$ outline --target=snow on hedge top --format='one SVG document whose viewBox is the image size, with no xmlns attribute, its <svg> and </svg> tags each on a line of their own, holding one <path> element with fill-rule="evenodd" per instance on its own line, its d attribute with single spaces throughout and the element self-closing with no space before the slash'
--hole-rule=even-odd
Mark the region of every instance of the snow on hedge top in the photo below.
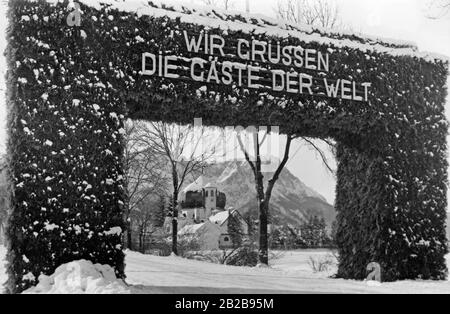
<svg viewBox="0 0 450 314">
<path fill-rule="evenodd" d="M 307 43 L 311 42 L 338 47 L 347 47 L 367 52 L 386 53 L 395 56 L 410 56 L 424 59 L 430 62 L 442 61 L 449 62 L 450 58 L 438 54 L 418 51 L 417 45 L 411 42 L 375 37 L 344 31 L 335 31 L 307 25 L 295 24 L 267 17 L 263 15 L 224 10 L 209 6 L 204 6 L 175 2 L 171 0 L 77 0 L 81 3 L 99 10 L 105 6 L 124 12 L 128 12 L 142 16 L 165 17 L 175 19 L 179 18 L 183 22 L 201 25 L 207 28 L 219 28 L 225 31 L 240 31 L 257 34 L 265 34 L 269 36 L 276 36 L 282 38 L 292 37 L 297 38 Z M 50 3 L 58 3 L 64 0 L 44 0 Z"/>
</svg>

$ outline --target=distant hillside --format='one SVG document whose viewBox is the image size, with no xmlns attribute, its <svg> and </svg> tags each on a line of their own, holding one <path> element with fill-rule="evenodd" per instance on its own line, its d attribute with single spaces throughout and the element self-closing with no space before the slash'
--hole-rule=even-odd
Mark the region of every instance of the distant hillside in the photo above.
<svg viewBox="0 0 450 314">
<path fill-rule="evenodd" d="M 286 168 L 282 173 L 274 189 L 271 201 L 271 209 L 270 211 L 275 222 L 283 224 L 286 223 L 298 225 L 310 216 L 316 215 L 325 218 L 329 227 L 335 219 L 336 215 L 335 211 L 332 205 L 328 204 L 324 197 L 304 184 L 301 180 L 296 177 Z M 251 211 L 257 215 L 257 204 L 254 179 L 254 176 L 248 164 L 244 160 L 239 162 L 230 162 L 217 164 L 209 168 L 205 174 L 205 178 L 216 183 L 220 191 L 225 192 L 227 199 L 227 207 L 233 207 L 244 214 Z M 265 173 L 266 185 L 268 179 L 272 177 L 272 173 Z"/>
</svg>

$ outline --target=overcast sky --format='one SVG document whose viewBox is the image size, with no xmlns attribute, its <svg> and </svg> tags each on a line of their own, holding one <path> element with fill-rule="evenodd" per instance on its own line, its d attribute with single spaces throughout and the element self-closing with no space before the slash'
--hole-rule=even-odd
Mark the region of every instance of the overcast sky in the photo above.
<svg viewBox="0 0 450 314">
<path fill-rule="evenodd" d="M 339 5 L 343 21 L 346 26 L 358 31 L 372 35 L 416 42 L 421 50 L 435 52 L 450 56 L 450 16 L 446 18 L 435 20 L 427 18 L 428 13 L 426 4 L 428 0 L 336 0 Z M 330 203 L 334 202 L 335 181 L 332 175 L 327 172 L 319 159 L 313 151 L 296 143 L 293 148 L 292 157 L 287 167 L 304 182 L 325 196 Z M 251 12 L 274 16 L 274 10 L 277 5 L 277 0 L 250 0 Z M 4 97 L 0 97 L 0 153 L 4 153 L 6 140 L 5 131 L 5 121 L 6 111 L 4 103 Z M 6 44 L 5 35 L 6 21 L 4 5 L 2 0 L 0 12 L 0 51 L 4 50 Z M 0 60 L 0 89 L 4 92 L 4 75 L 6 68 L 3 56 Z M 245 10 L 245 4 L 244 0 L 235 0 L 235 10 Z M 185 2 L 198 2 L 202 0 L 185 0 Z"/>
</svg>

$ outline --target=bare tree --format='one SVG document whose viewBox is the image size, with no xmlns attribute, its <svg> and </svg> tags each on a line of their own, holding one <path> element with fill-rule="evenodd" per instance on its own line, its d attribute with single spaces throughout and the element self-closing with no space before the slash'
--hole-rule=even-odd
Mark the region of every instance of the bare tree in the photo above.
<svg viewBox="0 0 450 314">
<path fill-rule="evenodd" d="M 450 0 L 428 0 L 427 5 L 428 6 L 427 10 L 427 14 L 428 18 L 433 19 L 437 19 L 442 18 L 448 16 L 450 16 Z"/>
<path fill-rule="evenodd" d="M 213 146 L 206 147 L 202 147 L 202 143 L 212 143 L 208 138 L 208 134 L 207 129 L 203 127 L 185 126 L 160 122 L 147 123 L 145 127 L 140 129 L 140 139 L 145 142 L 146 146 L 151 147 L 154 153 L 166 162 L 165 167 L 170 174 L 172 185 L 171 209 L 172 221 L 172 250 L 174 254 L 178 254 L 177 242 L 179 206 L 178 201 L 182 186 L 184 185 L 188 177 L 202 173 L 214 156 L 215 150 Z"/>
<path fill-rule="evenodd" d="M 261 140 L 258 130 L 252 133 L 253 140 L 254 152 L 254 159 L 252 160 L 250 151 L 245 146 L 242 140 L 241 134 L 237 135 L 238 140 L 240 147 L 243 152 L 246 159 L 251 168 L 255 178 L 255 186 L 257 194 L 257 200 L 259 215 L 259 252 L 258 252 L 260 264 L 268 265 L 268 227 L 269 205 L 273 189 L 281 173 L 288 161 L 292 142 L 295 136 L 288 135 L 283 157 L 278 167 L 272 177 L 268 182 L 268 186 L 264 190 L 264 176 L 262 170 L 262 164 L 261 147 L 264 143 L 267 137 L 267 132 Z"/>
<path fill-rule="evenodd" d="M 251 168 L 255 178 L 255 186 L 257 194 L 257 200 L 259 215 L 259 250 L 258 255 L 260 264 L 268 265 L 268 259 L 269 239 L 268 232 L 269 216 L 270 202 L 275 185 L 288 162 L 290 155 L 292 144 L 294 140 L 299 139 L 303 141 L 317 152 L 325 165 L 330 172 L 334 172 L 329 164 L 326 155 L 320 148 L 313 139 L 290 134 L 286 135 L 286 143 L 281 161 L 272 176 L 267 183 L 267 188 L 264 187 L 264 176 L 262 170 L 262 163 L 261 148 L 267 138 L 268 133 L 265 133 L 262 139 L 258 131 L 251 132 L 253 137 L 252 144 L 254 148 L 254 158 L 251 157 L 249 147 L 245 145 L 240 134 L 236 135 L 241 149 L 247 161 Z M 333 147 L 333 143 L 323 138 L 323 140 L 326 144 Z"/>
<path fill-rule="evenodd" d="M 164 195 L 149 195 L 145 200 L 141 202 L 137 208 L 132 212 L 132 219 L 135 224 L 137 228 L 138 234 L 138 248 L 141 253 L 145 253 L 146 246 L 147 240 L 151 237 L 160 229 L 161 225 L 161 218 L 165 213 L 165 199 Z"/>
<path fill-rule="evenodd" d="M 223 0 L 223 5 L 225 10 L 233 9 L 234 7 L 234 1 L 232 0 Z"/>
<path fill-rule="evenodd" d="M 279 0 L 275 10 L 278 18 L 294 23 L 318 26 L 325 28 L 333 28 L 339 26 L 340 22 L 340 12 L 339 7 L 336 3 L 329 0 Z"/>
<path fill-rule="evenodd" d="M 139 135 L 139 131 L 142 126 L 141 122 L 128 120 L 126 124 L 126 132 L 124 138 L 125 143 L 124 160 L 124 178 L 127 194 L 124 214 L 127 227 L 127 245 L 128 249 L 133 250 L 132 233 L 133 226 L 132 215 L 134 211 L 138 210 L 140 205 L 151 195 L 160 194 L 166 190 L 168 185 L 166 173 L 163 170 L 163 161 L 157 157 L 155 152 L 142 141 Z"/>
<path fill-rule="evenodd" d="M 208 5 L 220 7 L 226 10 L 233 9 L 235 4 L 235 1 L 233 0 L 203 0 L 201 1 L 207 5 Z"/>
<path fill-rule="evenodd" d="M 324 144 L 332 154 L 334 157 L 336 154 L 336 143 L 328 139 L 314 139 L 306 137 L 301 137 L 299 140 L 303 141 L 306 145 L 314 150 L 316 154 L 316 157 L 319 157 L 324 165 L 328 172 L 334 176 L 336 171 L 335 170 L 331 165 L 328 157 L 324 150 L 321 148 L 319 144 L 320 142 Z"/>
</svg>

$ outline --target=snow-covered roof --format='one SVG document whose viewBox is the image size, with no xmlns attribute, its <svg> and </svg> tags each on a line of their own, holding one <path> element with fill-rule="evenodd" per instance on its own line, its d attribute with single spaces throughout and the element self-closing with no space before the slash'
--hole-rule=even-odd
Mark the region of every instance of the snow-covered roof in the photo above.
<svg viewBox="0 0 450 314">
<path fill-rule="evenodd" d="M 182 190 L 185 195 L 188 192 L 195 192 L 202 191 L 204 187 L 205 188 L 215 188 L 218 186 L 213 182 L 209 181 L 203 176 L 201 176 Z"/>
<path fill-rule="evenodd" d="M 219 213 L 215 215 L 210 217 L 209 220 L 214 224 L 221 225 L 228 220 L 230 213 L 228 210 L 227 211 L 219 212 Z"/>
<path fill-rule="evenodd" d="M 175 2 L 168 0 L 92 0 L 79 0 L 77 1 L 100 10 L 103 4 L 109 5 L 113 9 L 125 12 L 135 13 L 139 16 L 166 17 L 173 19 L 178 19 L 182 22 L 195 24 L 213 28 L 259 34 L 265 34 L 269 36 L 288 37 L 296 37 L 307 43 L 312 42 L 339 47 L 349 47 L 367 52 L 373 51 L 390 54 L 396 56 L 411 56 L 421 58 L 431 62 L 438 60 L 449 61 L 448 57 L 436 54 L 424 52 L 419 52 L 416 44 L 409 42 L 364 35 L 347 31 L 335 31 L 307 25 L 295 24 L 257 14 L 249 14 L 241 12 L 226 11 L 209 6 L 198 6 L 191 4 Z M 59 2 L 63 0 L 45 0 L 51 3 Z"/>
<path fill-rule="evenodd" d="M 203 176 L 200 176 L 200 177 L 186 187 L 183 191 L 183 193 L 191 192 L 195 192 L 203 190 L 205 179 Z"/>
<path fill-rule="evenodd" d="M 208 183 L 203 187 L 206 188 L 215 188 L 218 186 L 214 183 L 210 182 Z"/>
<path fill-rule="evenodd" d="M 185 235 L 191 235 L 196 234 L 204 225 L 205 227 L 205 223 L 200 223 L 202 224 L 198 224 L 188 225 L 182 228 L 178 233 L 178 235 L 182 236 Z"/>
</svg>

